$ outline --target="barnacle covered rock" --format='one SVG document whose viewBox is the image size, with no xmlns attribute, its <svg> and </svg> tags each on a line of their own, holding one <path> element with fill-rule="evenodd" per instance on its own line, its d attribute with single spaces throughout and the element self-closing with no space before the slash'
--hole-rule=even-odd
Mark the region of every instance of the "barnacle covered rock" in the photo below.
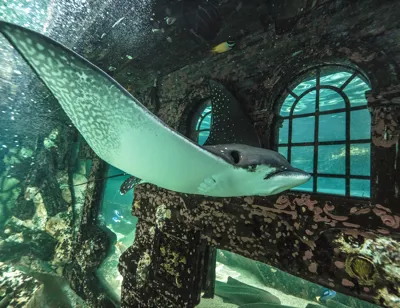
<svg viewBox="0 0 400 308">
<path fill-rule="evenodd" d="M 2 307 L 26 307 L 26 304 L 29 302 L 41 285 L 41 283 L 35 279 L 25 274 L 11 266 L 4 263 L 0 262 L 0 295 Z"/>
<path fill-rule="evenodd" d="M 51 217 L 47 222 L 45 228 L 47 232 L 48 233 L 55 238 L 59 240 L 59 239 L 63 238 L 66 234 L 71 232 L 70 227 L 70 217 L 67 212 L 62 212 L 60 213 L 59 213 L 55 216 Z"/>
<path fill-rule="evenodd" d="M 27 147 L 22 147 L 19 153 L 19 157 L 22 159 L 26 159 L 32 157 L 33 155 L 33 150 Z"/>
</svg>

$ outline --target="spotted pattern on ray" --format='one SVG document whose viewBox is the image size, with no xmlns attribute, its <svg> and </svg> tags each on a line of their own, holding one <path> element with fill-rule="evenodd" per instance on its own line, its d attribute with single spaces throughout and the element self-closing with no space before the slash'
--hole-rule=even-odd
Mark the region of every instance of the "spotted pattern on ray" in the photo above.
<svg viewBox="0 0 400 308">
<path fill-rule="evenodd" d="M 120 127 L 134 126 L 140 130 L 143 117 L 139 112 L 135 112 L 138 108 L 132 101 L 132 97 L 127 96 L 116 86 L 110 83 L 110 79 L 100 74 L 95 70 L 88 68 L 88 64 L 79 56 L 55 44 L 50 40 L 33 32 L 22 31 L 5 23 L 0 23 L 0 30 L 20 52 L 59 101 L 62 107 L 73 123 L 99 156 L 106 160 L 112 160 L 111 154 L 120 148 L 120 140 L 117 136 L 118 132 L 113 124 L 117 122 Z M 113 102 L 118 102 L 118 108 L 114 108 Z M 126 113 L 131 115 L 129 122 Z"/>
<path fill-rule="evenodd" d="M 233 143 L 237 143 L 249 145 L 256 147 L 260 146 L 259 139 L 249 118 L 245 113 L 243 108 L 231 93 L 221 84 L 214 80 L 209 80 L 209 87 L 211 92 L 212 114 L 212 123 L 209 136 L 204 145 L 212 145 Z"/>
<path fill-rule="evenodd" d="M 0 21 L 0 30 L 52 92 L 77 128 L 97 155 L 108 163 L 129 174 L 133 174 L 147 182 L 178 192 L 221 197 L 255 195 L 268 195 L 299 184 L 299 180 L 307 180 L 303 172 L 295 171 L 295 176 L 276 176 L 275 184 L 270 187 L 265 185 L 265 174 L 271 169 L 266 170 L 263 165 L 252 172 L 238 168 L 220 156 L 199 146 L 170 128 L 151 113 L 115 81 L 94 65 L 64 46 L 40 34 L 19 26 Z M 248 132 L 254 129 L 248 121 L 250 129 L 243 130 L 246 121 L 235 99 L 221 87 L 223 103 L 217 107 L 217 119 L 219 111 L 225 111 L 222 107 L 228 102 L 236 102 L 226 112 L 234 124 L 227 133 L 239 143 L 243 132 Z M 205 191 L 198 189 L 211 178 L 219 184 Z M 236 124 L 240 124 L 239 130 L 235 130 Z"/>
</svg>

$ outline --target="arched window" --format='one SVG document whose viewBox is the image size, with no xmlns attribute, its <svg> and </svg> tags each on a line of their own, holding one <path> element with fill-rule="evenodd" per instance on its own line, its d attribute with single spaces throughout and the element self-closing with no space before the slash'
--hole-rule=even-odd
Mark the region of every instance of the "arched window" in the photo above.
<svg viewBox="0 0 400 308">
<path fill-rule="evenodd" d="M 203 145 L 206 141 L 210 133 L 212 122 L 212 112 L 211 101 L 208 99 L 202 103 L 197 110 L 193 118 L 192 129 L 192 139 L 198 143 L 199 145 Z"/>
<path fill-rule="evenodd" d="M 278 151 L 286 157 L 291 164 L 312 174 L 312 180 L 294 189 L 295 190 L 369 198 L 370 194 L 370 129 L 371 119 L 365 96 L 365 92 L 370 89 L 369 83 L 361 72 L 344 66 L 322 66 L 310 70 L 305 73 L 286 89 L 279 112 L 282 123 L 279 129 Z"/>
</svg>

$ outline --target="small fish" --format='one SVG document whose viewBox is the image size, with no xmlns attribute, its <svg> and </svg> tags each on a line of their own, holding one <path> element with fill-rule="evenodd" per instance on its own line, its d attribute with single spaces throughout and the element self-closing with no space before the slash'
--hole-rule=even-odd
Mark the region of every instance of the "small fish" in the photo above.
<svg viewBox="0 0 400 308">
<path fill-rule="evenodd" d="M 230 50 L 235 46 L 236 42 L 232 40 L 228 40 L 224 42 L 219 44 L 212 48 L 211 52 L 216 54 L 217 53 L 222 53 L 226 52 Z"/>
<path fill-rule="evenodd" d="M 326 300 L 334 298 L 336 296 L 336 292 L 332 290 L 328 289 L 324 289 L 321 295 L 316 297 L 317 301 L 324 303 L 326 302 Z"/>
</svg>

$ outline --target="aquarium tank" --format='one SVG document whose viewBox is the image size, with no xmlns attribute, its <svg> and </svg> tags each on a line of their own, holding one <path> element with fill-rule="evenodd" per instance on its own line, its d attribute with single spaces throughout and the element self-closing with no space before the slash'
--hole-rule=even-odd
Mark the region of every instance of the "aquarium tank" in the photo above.
<svg viewBox="0 0 400 308">
<path fill-rule="evenodd" d="M 399 209 L 400 55 L 400 1 L 285 0 L 105 0 L 0 0 L 0 307 L 57 308 L 63 307 L 225 308 L 349 308 L 400 307 L 400 213 Z"/>
</svg>

